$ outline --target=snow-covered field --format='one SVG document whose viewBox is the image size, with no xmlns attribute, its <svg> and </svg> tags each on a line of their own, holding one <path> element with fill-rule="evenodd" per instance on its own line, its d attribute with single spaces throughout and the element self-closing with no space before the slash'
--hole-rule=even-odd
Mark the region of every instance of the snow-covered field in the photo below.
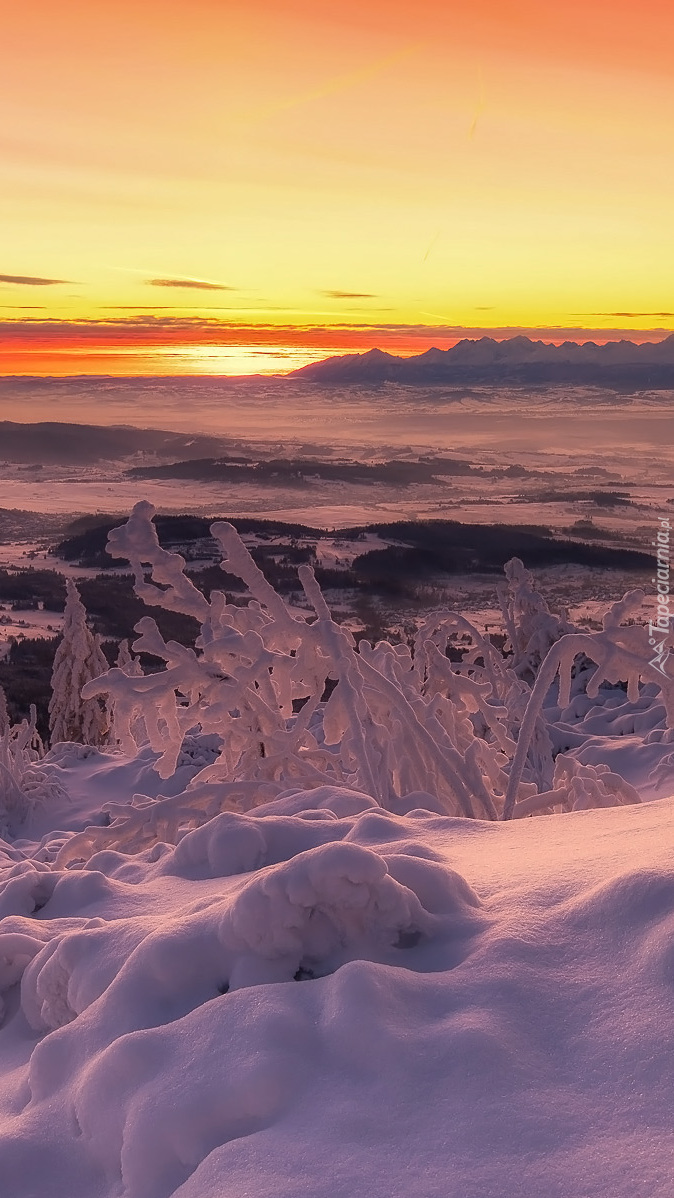
<svg viewBox="0 0 674 1198">
<path fill-rule="evenodd" d="M 637 547 L 648 543 L 652 525 L 674 495 L 674 428 L 671 392 L 620 393 L 600 388 L 432 387 L 323 388 L 289 379 L 149 379 L 0 379 L 0 419 L 30 423 L 53 420 L 160 429 L 223 437 L 234 451 L 283 458 L 338 457 L 361 463 L 441 454 L 460 458 L 485 471 L 516 470 L 512 477 L 449 476 L 403 487 L 322 480 L 299 486 L 230 482 L 125 478 L 125 467 L 142 464 L 140 452 L 130 461 L 104 461 L 86 465 L 27 459 L 4 463 L 0 442 L 0 508 L 57 513 L 124 512 L 142 497 L 164 512 L 192 512 L 216 517 L 257 516 L 330 528 L 410 518 L 452 518 L 475 523 L 543 524 L 559 530 L 589 517 L 614 537 L 624 537 Z M 625 490 L 631 503 L 598 508 L 576 493 L 600 489 Z M 551 500 L 544 495 L 552 490 L 561 494 Z"/>
<path fill-rule="evenodd" d="M 637 547 L 647 546 L 653 523 L 673 498 L 674 487 L 659 480 L 635 481 L 636 466 L 606 478 L 600 475 L 578 478 L 566 460 L 563 465 L 547 463 L 544 474 L 526 478 L 464 477 L 433 478 L 430 469 L 428 483 L 396 487 L 382 484 L 312 481 L 303 486 L 259 485 L 254 482 L 226 483 L 162 479 L 133 479 L 123 476 L 127 463 L 120 461 L 103 473 L 93 466 L 74 469 L 53 468 L 42 472 L 38 485 L 11 466 L 2 466 L 0 450 L 0 509 L 42 512 L 69 517 L 83 513 L 117 514 L 128 510 L 141 495 L 163 513 L 192 513 L 196 515 L 265 518 L 329 529 L 413 519 L 448 519 L 480 524 L 537 525 L 568 532 L 577 521 L 590 521 L 603 531 L 603 541 L 619 543 L 620 538 Z M 597 505 L 590 497 L 599 490 L 619 491 L 627 497 L 613 506 Z M 502 454 L 497 467 L 505 469 L 516 461 L 516 454 Z M 555 498 L 546 498 L 553 487 Z"/>
</svg>

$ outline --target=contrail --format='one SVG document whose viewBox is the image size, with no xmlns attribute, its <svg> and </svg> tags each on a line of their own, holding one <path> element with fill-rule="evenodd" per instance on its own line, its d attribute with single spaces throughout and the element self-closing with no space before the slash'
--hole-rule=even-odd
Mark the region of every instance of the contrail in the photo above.
<svg viewBox="0 0 674 1198">
<path fill-rule="evenodd" d="M 357 71 L 335 77 L 323 86 L 271 104 L 264 106 L 238 118 L 244 123 L 258 121 L 277 112 L 288 110 L 316 100 L 339 93 L 375 77 L 390 67 L 412 56 L 426 43 L 420 40 L 407 45 L 404 49 L 375 61 Z"/>
<path fill-rule="evenodd" d="M 422 260 L 424 262 L 428 259 L 429 255 L 434 247 L 440 236 L 441 229 L 440 231 L 439 229 L 431 240 L 425 253 Z"/>
<path fill-rule="evenodd" d="M 474 117 L 469 130 L 468 135 L 469 140 L 473 139 L 477 128 L 478 122 L 480 117 L 486 109 L 486 101 L 483 75 L 481 67 L 478 70 L 478 102 Z"/>
</svg>

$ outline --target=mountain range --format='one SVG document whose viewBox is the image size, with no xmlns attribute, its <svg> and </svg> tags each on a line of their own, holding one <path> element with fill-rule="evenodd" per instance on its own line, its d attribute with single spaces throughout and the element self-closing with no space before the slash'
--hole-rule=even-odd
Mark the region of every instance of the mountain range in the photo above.
<svg viewBox="0 0 674 1198">
<path fill-rule="evenodd" d="M 418 355 L 403 358 L 376 348 L 362 354 L 338 355 L 293 371 L 291 377 L 328 384 L 354 384 L 392 382 L 411 384 L 456 383 L 504 383 L 629 385 L 662 388 L 674 387 L 674 333 L 661 341 L 638 344 L 627 340 L 603 344 L 566 341 L 559 345 L 519 336 L 500 341 L 486 336 L 476 340 L 464 339 L 448 350 L 432 348 Z"/>
</svg>

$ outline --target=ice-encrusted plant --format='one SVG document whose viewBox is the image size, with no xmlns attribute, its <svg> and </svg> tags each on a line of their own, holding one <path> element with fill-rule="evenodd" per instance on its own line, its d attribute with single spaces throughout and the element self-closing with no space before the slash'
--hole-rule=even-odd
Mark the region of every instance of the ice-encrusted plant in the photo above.
<svg viewBox="0 0 674 1198">
<path fill-rule="evenodd" d="M 37 806 L 51 798 L 63 795 L 63 790 L 41 765 L 44 749 L 36 725 L 36 708 L 31 706 L 29 719 L 13 725 L 8 724 L 0 735 L 0 837 L 14 836 Z"/>
<path fill-rule="evenodd" d="M 129 676 L 138 677 L 143 675 L 143 670 L 138 658 L 131 653 L 128 639 L 123 639 L 119 645 L 115 666 Z M 107 726 L 107 743 L 112 746 L 119 746 L 123 739 L 128 739 L 128 734 L 122 721 L 122 728 L 118 732 L 118 725 L 115 701 L 111 696 L 106 704 Z M 139 745 L 147 739 L 144 721 L 141 716 L 137 716 L 132 733 L 134 742 Z"/>
<path fill-rule="evenodd" d="M 663 673 L 652 664 L 648 627 L 634 623 L 622 624 L 643 606 L 645 596 L 642 590 L 634 589 L 613 605 L 604 616 L 602 630 L 595 633 L 574 632 L 565 634 L 551 646 L 537 673 L 518 736 L 517 748 L 511 765 L 502 818 L 508 819 L 514 814 L 519 797 L 519 789 L 537 723 L 550 688 L 558 677 L 558 706 L 563 709 L 569 706 L 574 678 L 574 666 L 579 656 L 594 664 L 583 681 L 585 692 L 591 699 L 599 696 L 601 685 L 626 683 L 627 700 L 636 704 L 643 683 L 655 683 L 663 705 L 667 727 L 674 728 L 674 674 Z"/>
<path fill-rule="evenodd" d="M 513 557 L 504 567 L 505 581 L 498 584 L 496 589 L 507 638 L 506 645 L 512 656 L 512 668 L 517 675 L 532 680 L 551 647 L 565 634 L 575 631 L 564 610 L 558 614 L 552 612 L 544 598 L 536 588 L 533 576 L 518 557 Z"/>
<path fill-rule="evenodd" d="M 114 705 L 116 732 L 125 751 L 136 752 L 134 731 L 141 716 L 163 779 L 174 774 L 185 734 L 197 728 L 218 738 L 219 754 L 181 795 L 157 803 L 138 799 L 129 817 L 132 843 L 149 843 L 150 825 L 160 820 L 163 836 L 205 818 L 220 806 L 244 810 L 294 786 L 336 785 L 361 790 L 395 811 L 409 794 L 430 793 L 447 814 L 485 819 L 510 818 L 525 810 L 568 809 L 570 786 L 577 806 L 584 776 L 589 797 L 635 802 L 636 793 L 614 791 L 580 768 L 573 784 L 557 770 L 545 710 L 558 677 L 558 708 L 568 706 L 572 689 L 582 683 L 592 696 L 603 686 L 627 683 L 628 701 L 638 699 L 642 682 L 657 683 L 670 723 L 674 723 L 674 680 L 660 676 L 650 664 L 646 628 L 622 624 L 643 600 L 642 592 L 632 592 L 610 610 L 599 634 L 573 632 L 565 617 L 556 617 L 535 593 L 530 576 L 516 559 L 506 569 L 510 589 L 503 601 L 513 653 L 505 657 L 458 613 L 444 612 L 421 626 L 414 646 L 361 642 L 358 651 L 352 634 L 333 620 L 310 566 L 300 566 L 299 576 L 310 611 L 290 610 L 264 577 L 231 524 L 216 522 L 210 531 L 222 549 L 224 569 L 242 578 L 252 598 L 246 606 L 231 605 L 222 591 L 213 590 L 208 600 L 184 573 L 185 559 L 160 547 L 149 502 L 137 504 L 126 524 L 111 531 L 107 547 L 113 556 L 130 560 L 137 594 L 147 603 L 196 617 L 202 628 L 194 650 L 163 638 L 153 618 L 139 621 L 133 651 L 153 653 L 165 662 L 164 671 L 136 677 L 119 667 L 83 687 L 84 698 L 106 695 Z M 450 662 L 447 648 L 459 635 L 468 635 L 473 643 L 460 663 Z M 120 829 L 121 810 L 112 821 Z"/>
<path fill-rule="evenodd" d="M 135 572 L 136 592 L 144 601 L 197 617 L 202 628 L 195 650 L 163 639 L 152 617 L 138 622 L 134 652 L 150 652 L 166 661 L 164 672 L 135 678 L 116 668 L 83 689 L 85 699 L 105 693 L 114 704 L 116 724 L 123 748 L 134 753 L 133 721 L 143 715 L 150 744 L 160 755 L 156 769 L 165 778 L 173 774 L 184 735 L 195 726 L 221 737 L 219 760 L 199 773 L 199 783 L 256 781 L 284 784 L 341 785 L 364 790 L 384 806 L 411 792 L 432 789 L 448 813 L 492 819 L 499 814 L 491 793 L 502 782 L 508 741 L 501 708 L 482 702 L 485 687 L 447 671 L 448 660 L 432 640 L 414 658 L 407 647 L 362 642 L 358 653 L 352 634 L 333 620 L 310 567 L 300 567 L 300 581 L 312 612 L 291 612 L 260 571 L 232 526 L 220 521 L 211 530 L 223 551 L 223 565 L 246 583 L 252 597 L 246 608 L 228 604 L 224 593 L 215 590 L 208 601 L 184 574 L 184 558 L 160 548 L 150 504 L 138 503 L 127 524 L 111 532 L 108 545 L 114 556 L 127 558 Z M 468 716 L 482 705 L 494 733 L 489 740 L 477 736 Z M 323 699 L 328 679 L 338 683 L 327 700 Z"/>
</svg>

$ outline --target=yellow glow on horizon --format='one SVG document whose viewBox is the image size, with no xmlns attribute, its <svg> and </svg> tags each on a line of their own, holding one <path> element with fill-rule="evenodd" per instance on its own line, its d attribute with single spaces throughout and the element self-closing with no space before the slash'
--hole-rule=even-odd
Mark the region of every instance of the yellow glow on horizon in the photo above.
<svg viewBox="0 0 674 1198">
<path fill-rule="evenodd" d="M 401 0 L 315 4 L 305 0 L 230 0 L 223 6 L 208 0 L 148 0 L 144 3 L 30 0 L 6 13 L 0 95 L 7 117 L 0 173 L 0 220 L 6 233 L 0 261 L 0 321 L 83 320 L 151 314 L 222 320 L 224 346 L 230 322 L 325 327 L 323 357 L 336 342 L 329 328 L 427 325 L 662 330 L 674 329 L 674 247 L 670 224 L 674 205 L 674 89 L 667 49 L 674 38 L 674 12 L 656 0 L 644 0 L 637 14 L 627 0 L 568 0 L 563 12 L 534 0 L 477 0 L 471 5 L 421 0 L 412 8 Z M 18 278 L 63 281 L 20 284 Z M 24 69 L 29 45 L 34 69 Z"/>
<path fill-rule="evenodd" d="M 188 373 L 227 376 L 254 375 L 278 375 L 298 369 L 312 362 L 321 360 L 332 354 L 340 354 L 342 350 L 313 350 L 305 348 L 288 346 L 240 345 L 232 346 L 203 346 L 185 345 L 155 352 L 158 372 L 165 373 Z"/>
</svg>

